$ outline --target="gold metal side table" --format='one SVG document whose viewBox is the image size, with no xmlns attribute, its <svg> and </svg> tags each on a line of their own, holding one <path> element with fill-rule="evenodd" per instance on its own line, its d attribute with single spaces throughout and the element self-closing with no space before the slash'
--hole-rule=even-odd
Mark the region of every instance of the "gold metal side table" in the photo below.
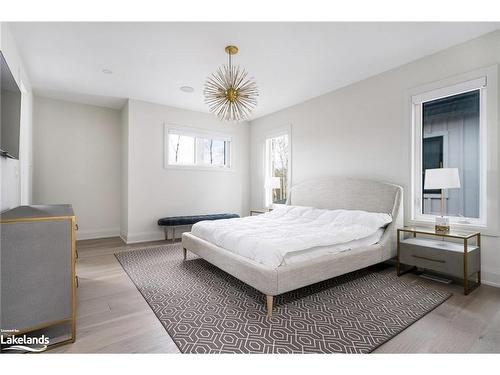
<svg viewBox="0 0 500 375">
<path fill-rule="evenodd" d="M 481 260 L 480 256 L 481 244 L 481 232 L 452 229 L 446 232 L 436 232 L 434 228 L 416 227 L 404 227 L 397 230 L 397 275 L 399 276 L 416 268 L 421 268 L 435 271 L 444 274 L 463 279 L 464 294 L 467 295 L 481 284 Z M 402 264 L 412 267 L 402 272 Z M 471 283 L 470 276 L 476 276 L 476 281 Z M 475 244 L 470 244 L 469 239 L 475 239 Z"/>
</svg>

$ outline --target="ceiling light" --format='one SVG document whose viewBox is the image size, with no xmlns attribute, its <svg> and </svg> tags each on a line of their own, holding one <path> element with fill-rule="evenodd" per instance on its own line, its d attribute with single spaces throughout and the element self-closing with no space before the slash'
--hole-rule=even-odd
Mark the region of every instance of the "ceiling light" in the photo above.
<svg viewBox="0 0 500 375">
<path fill-rule="evenodd" d="M 256 83 L 253 78 L 247 78 L 248 74 L 243 68 L 232 66 L 231 56 L 236 54 L 239 49 L 235 46 L 228 46 L 224 49 L 228 55 L 228 65 L 223 65 L 218 68 L 216 72 L 211 75 L 206 82 L 204 91 L 205 101 L 208 105 L 211 112 L 217 115 L 221 121 L 239 121 L 247 119 L 257 104 L 257 96 L 259 95 Z"/>
<path fill-rule="evenodd" d="M 194 92 L 194 88 L 190 86 L 183 86 L 179 88 L 181 89 L 180 90 L 186 93 L 190 93 Z"/>
<path fill-rule="evenodd" d="M 107 74 L 111 74 L 113 73 L 112 70 L 108 69 L 102 69 L 102 73 Z"/>
</svg>

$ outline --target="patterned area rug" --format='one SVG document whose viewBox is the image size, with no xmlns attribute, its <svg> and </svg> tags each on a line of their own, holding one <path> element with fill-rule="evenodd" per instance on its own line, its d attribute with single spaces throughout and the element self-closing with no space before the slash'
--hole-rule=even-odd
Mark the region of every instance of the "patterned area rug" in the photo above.
<svg viewBox="0 0 500 375">
<path fill-rule="evenodd" d="M 393 268 L 371 268 L 355 272 L 275 297 L 275 305 L 272 319 L 266 319 L 265 297 L 259 292 L 205 261 L 190 254 L 187 261 L 182 261 L 182 249 L 180 243 L 161 247 L 117 253 L 116 257 L 179 348 L 182 353 L 368 353 L 396 335 L 446 300 L 451 294 L 431 289 L 417 283 L 407 283 L 396 276 Z"/>
</svg>

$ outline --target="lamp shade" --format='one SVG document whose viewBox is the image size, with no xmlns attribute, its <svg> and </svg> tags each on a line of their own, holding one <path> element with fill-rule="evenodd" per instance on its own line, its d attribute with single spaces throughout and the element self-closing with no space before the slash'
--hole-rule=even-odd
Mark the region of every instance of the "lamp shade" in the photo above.
<svg viewBox="0 0 500 375">
<path fill-rule="evenodd" d="M 424 188 L 425 190 L 438 189 L 443 189 L 460 188 L 460 180 L 459 175 L 458 168 L 439 168 L 435 169 L 429 169 L 425 170 L 425 181 Z"/>
<path fill-rule="evenodd" d="M 281 178 L 279 177 L 268 177 L 268 178 L 266 181 L 266 188 L 277 189 L 281 188 Z"/>
</svg>

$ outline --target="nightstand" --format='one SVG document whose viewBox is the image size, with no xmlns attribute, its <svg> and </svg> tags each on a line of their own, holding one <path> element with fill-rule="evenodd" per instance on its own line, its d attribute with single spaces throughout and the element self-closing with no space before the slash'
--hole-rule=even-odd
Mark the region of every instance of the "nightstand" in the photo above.
<svg viewBox="0 0 500 375">
<path fill-rule="evenodd" d="M 464 295 L 468 294 L 481 284 L 481 262 L 480 257 L 481 235 L 479 232 L 458 230 L 453 229 L 447 232 L 437 232 L 432 228 L 410 227 L 405 227 L 397 230 L 397 274 L 400 276 L 409 271 L 401 272 L 401 264 L 409 266 L 426 269 L 463 279 Z M 470 285 L 472 276 L 476 276 L 477 280 Z M 470 239 L 475 239 L 474 244 L 469 244 Z"/>
<path fill-rule="evenodd" d="M 272 209 L 269 209 L 266 208 L 262 209 L 251 209 L 250 212 L 250 216 L 253 216 L 263 214 L 267 212 L 272 211 Z"/>
</svg>

